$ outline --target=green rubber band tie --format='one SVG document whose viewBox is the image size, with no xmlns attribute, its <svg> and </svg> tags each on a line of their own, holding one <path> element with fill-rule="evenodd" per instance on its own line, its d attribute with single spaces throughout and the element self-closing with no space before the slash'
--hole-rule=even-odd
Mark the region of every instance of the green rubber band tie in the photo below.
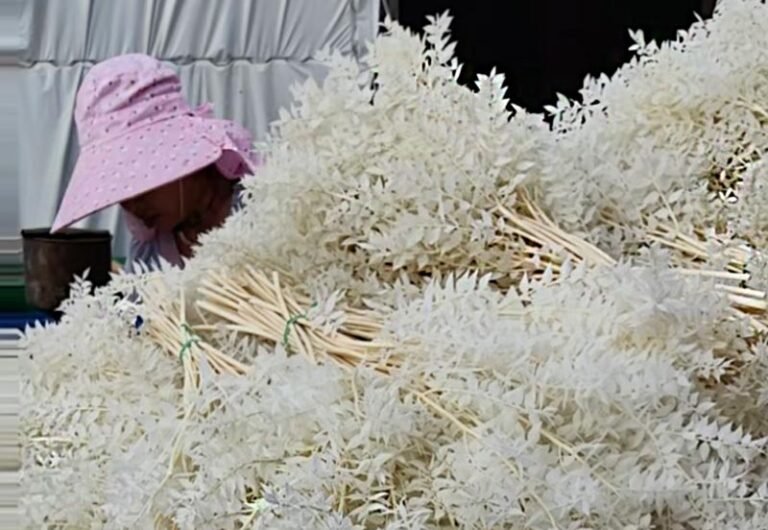
<svg viewBox="0 0 768 530">
<path fill-rule="evenodd" d="M 186 336 L 185 342 L 183 343 L 179 353 L 179 359 L 183 362 L 185 354 L 190 351 L 192 346 L 198 343 L 199 340 L 197 336 L 195 336 L 188 324 L 184 323 L 181 326 L 184 331 Z"/>
<path fill-rule="evenodd" d="M 293 327 L 301 319 L 306 319 L 307 317 L 305 313 L 295 315 L 291 316 L 286 322 L 283 333 L 282 342 L 283 346 L 287 348 L 290 333 Z M 315 307 L 316 303 L 310 307 L 310 309 Z"/>
</svg>

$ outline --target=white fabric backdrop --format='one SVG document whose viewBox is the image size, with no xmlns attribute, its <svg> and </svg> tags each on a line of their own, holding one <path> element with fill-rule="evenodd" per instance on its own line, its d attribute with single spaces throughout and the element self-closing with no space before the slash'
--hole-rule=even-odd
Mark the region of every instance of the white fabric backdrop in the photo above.
<svg viewBox="0 0 768 530">
<path fill-rule="evenodd" d="M 77 155 L 76 134 L 72 118 L 76 91 L 85 73 L 93 63 L 121 53 L 144 52 L 176 65 L 187 97 L 193 105 L 211 100 L 217 116 L 237 120 L 251 130 L 258 140 L 263 138 L 270 122 L 277 117 L 277 111 L 290 102 L 289 86 L 309 76 L 322 77 L 322 69 L 312 58 L 318 50 L 329 46 L 357 56 L 376 33 L 379 16 L 379 0 L 26 0 L 22 29 L 28 44 L 21 52 L 18 73 L 18 166 L 21 228 L 50 225 Z M 110 208 L 84 221 L 77 226 L 110 229 L 115 236 L 115 254 L 121 257 L 127 247 L 127 237 L 116 208 Z"/>
</svg>

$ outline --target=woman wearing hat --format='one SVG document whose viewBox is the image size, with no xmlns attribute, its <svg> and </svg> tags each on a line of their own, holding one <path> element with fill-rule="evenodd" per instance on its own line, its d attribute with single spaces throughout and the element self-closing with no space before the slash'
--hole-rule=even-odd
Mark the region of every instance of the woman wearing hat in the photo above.
<svg viewBox="0 0 768 530">
<path fill-rule="evenodd" d="M 199 235 L 221 224 L 236 204 L 236 183 L 243 175 L 254 172 L 256 165 L 249 132 L 233 122 L 212 118 L 210 105 L 192 110 L 183 98 L 179 79 L 173 70 L 153 58 L 137 53 L 109 59 L 94 66 L 85 78 L 76 98 L 75 118 L 80 144 L 80 155 L 52 227 L 52 232 L 57 232 L 93 213 L 115 204 L 121 204 L 132 239 L 127 267 L 138 261 L 152 267 L 161 259 L 180 267 L 190 255 Z"/>
</svg>

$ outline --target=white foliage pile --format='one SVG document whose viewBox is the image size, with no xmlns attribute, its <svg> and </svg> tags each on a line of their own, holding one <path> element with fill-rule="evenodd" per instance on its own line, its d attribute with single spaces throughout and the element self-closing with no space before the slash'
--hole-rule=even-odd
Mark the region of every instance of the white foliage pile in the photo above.
<svg viewBox="0 0 768 530">
<path fill-rule="evenodd" d="M 136 463 L 123 459 L 143 437 L 148 436 L 157 444 L 165 443 L 175 427 L 180 393 L 174 381 L 178 378 L 178 365 L 173 359 L 163 356 L 136 339 L 134 331 L 125 323 L 130 321 L 132 312 L 127 304 L 115 303 L 116 299 L 108 291 L 97 297 L 87 295 L 90 285 L 80 281 L 73 289 L 72 299 L 65 304 L 66 317 L 54 328 L 33 331 L 29 359 L 21 359 L 25 377 L 22 396 L 25 441 L 28 446 L 24 454 L 25 493 L 22 501 L 30 527 L 45 527 L 44 523 L 66 522 L 69 528 L 94 528 L 97 521 L 106 520 L 107 515 L 130 491 L 110 491 L 110 484 Z M 143 479 L 150 482 L 163 472 L 159 468 Z"/>
<path fill-rule="evenodd" d="M 364 298 L 386 315 L 385 336 L 404 363 L 389 376 L 364 369 L 348 371 L 221 332 L 214 336 L 218 347 L 254 366 L 244 377 L 216 376 L 203 364 L 200 390 L 192 409 L 183 408 L 180 364 L 132 326 L 142 307 L 119 297 L 144 277 L 121 277 L 91 296 L 83 283 L 76 288 L 61 325 L 28 332 L 30 358 L 24 360 L 25 528 L 408 529 L 474 528 L 768 529 L 767 454 L 768 357 L 761 337 L 734 314 L 712 285 L 673 270 L 666 256 L 648 252 L 638 266 L 625 261 L 612 268 L 563 267 L 560 274 L 501 292 L 493 278 L 512 272 L 492 214 L 498 200 L 513 205 L 518 187 L 537 193 L 568 228 L 585 229 L 612 250 L 625 248 L 611 240 L 598 212 L 611 210 L 623 236 L 643 224 L 631 209 L 643 203 L 643 215 L 657 215 L 668 202 L 683 223 L 705 226 L 716 221 L 720 211 L 704 202 L 705 175 L 746 144 L 762 147 L 763 125 L 736 101 L 757 105 L 768 88 L 756 49 L 765 38 L 766 6 L 757 0 L 726 0 L 713 21 L 696 25 L 685 45 L 642 49 L 640 59 L 597 88 L 600 103 L 559 105 L 554 131 L 547 131 L 540 116 L 507 112 L 500 77 L 481 78 L 477 94 L 459 87 L 444 16 L 427 27 L 426 45 L 396 26 L 377 41 L 368 72 L 360 74 L 354 62 L 329 55 L 330 73 L 322 88 L 310 82 L 296 90 L 296 107 L 281 119 L 267 148 L 269 166 L 247 183 L 247 207 L 210 235 L 186 270 L 161 272 L 172 292 L 192 288 L 206 268 L 251 266 L 282 269 L 312 293 L 331 301 L 340 288 L 354 301 Z M 749 231 L 761 218 L 748 199 L 738 202 Z M 744 170 L 746 185 L 761 189 L 763 172 Z M 175 449 L 184 458 L 170 462 Z"/>
<path fill-rule="evenodd" d="M 673 521 L 700 523 L 732 517 L 732 497 L 754 498 L 754 506 L 761 506 L 768 491 L 763 474 L 765 439 L 748 436 L 717 412 L 717 397 L 698 385 L 699 378 L 720 376 L 725 365 L 716 355 L 726 329 L 734 342 L 745 329 L 727 324 L 726 304 L 702 284 L 683 281 L 673 270 L 621 267 L 611 271 L 578 269 L 555 285 L 528 284 L 521 294 L 496 292 L 484 279 L 466 278 L 428 286 L 419 298 L 406 297 L 396 306 L 388 327 L 392 336 L 403 341 L 408 360 L 394 378 L 363 372 L 351 374 L 282 352 L 257 351 L 256 369 L 247 376 L 214 378 L 206 372 L 195 415 L 181 419 L 176 363 L 144 341 L 123 339 L 124 348 L 103 344 L 128 330 L 129 317 L 89 296 L 72 301 L 72 319 L 100 320 L 69 358 L 49 340 L 76 342 L 71 335 L 81 329 L 70 320 L 52 331 L 33 333 L 36 354 L 45 347 L 57 353 L 31 363 L 36 400 L 26 420 L 41 431 L 30 440 L 27 508 L 36 526 L 46 517 L 78 526 L 122 528 L 150 527 L 157 512 L 172 518 L 179 528 L 232 528 L 249 513 L 248 488 L 260 491 L 259 528 L 433 528 L 437 517 L 463 527 L 561 527 L 625 527 L 650 528 L 660 504 Z M 461 427 L 417 398 L 423 381 L 441 391 L 432 398 L 455 414 L 472 411 L 472 418 Z M 178 434 L 192 473 L 165 476 L 171 445 Z M 63 448 L 41 468 L 33 460 L 58 446 Z"/>
<path fill-rule="evenodd" d="M 547 201 L 554 216 L 565 228 L 595 230 L 601 239 L 601 213 L 607 212 L 621 223 L 636 225 L 645 218 L 675 221 L 684 227 L 719 227 L 720 231 L 730 230 L 763 246 L 766 242 L 766 168 L 762 157 L 768 147 L 768 75 L 764 54 L 768 44 L 768 4 L 752 0 L 728 0 L 718 7 L 713 20 L 696 22 L 688 31 L 680 31 L 676 40 L 662 43 L 646 43 L 641 32 L 633 33 L 637 56 L 609 78 L 588 79 L 581 92 L 582 102 L 573 102 L 561 97 L 549 110 L 554 116 L 558 147 L 545 175 Z"/>
</svg>

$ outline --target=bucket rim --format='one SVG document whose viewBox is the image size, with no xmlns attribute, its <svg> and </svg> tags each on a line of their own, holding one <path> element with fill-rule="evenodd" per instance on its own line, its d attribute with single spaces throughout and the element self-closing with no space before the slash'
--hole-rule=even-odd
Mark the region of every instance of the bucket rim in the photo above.
<svg viewBox="0 0 768 530">
<path fill-rule="evenodd" d="M 106 230 L 96 230 L 69 228 L 53 234 L 50 233 L 50 227 L 43 227 L 39 228 L 33 228 L 23 229 L 20 231 L 23 242 L 28 242 L 75 243 L 87 243 L 106 242 L 112 240 L 112 235 L 110 231 Z"/>
</svg>

